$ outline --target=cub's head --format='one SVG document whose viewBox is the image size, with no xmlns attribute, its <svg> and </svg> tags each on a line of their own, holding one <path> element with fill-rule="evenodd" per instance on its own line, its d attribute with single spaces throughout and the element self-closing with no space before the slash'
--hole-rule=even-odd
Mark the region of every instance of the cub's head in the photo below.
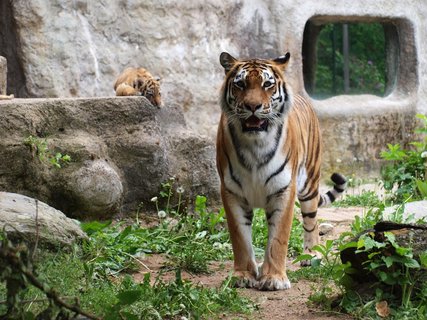
<svg viewBox="0 0 427 320">
<path fill-rule="evenodd" d="M 133 85 L 135 89 L 139 91 L 141 95 L 145 97 L 155 106 L 161 106 L 162 104 L 161 98 L 160 83 L 160 78 L 156 77 L 156 78 L 145 79 L 139 78 L 135 81 Z"/>
<path fill-rule="evenodd" d="M 239 122 L 243 132 L 258 132 L 267 131 L 269 126 L 283 122 L 283 116 L 287 110 L 289 95 L 285 82 L 283 72 L 287 65 L 290 57 L 289 53 L 272 60 L 253 59 L 247 60 L 239 60 L 224 51 L 220 56 L 220 62 L 225 71 L 225 78 L 222 89 L 221 103 L 223 112 L 226 114 L 229 122 Z"/>
</svg>

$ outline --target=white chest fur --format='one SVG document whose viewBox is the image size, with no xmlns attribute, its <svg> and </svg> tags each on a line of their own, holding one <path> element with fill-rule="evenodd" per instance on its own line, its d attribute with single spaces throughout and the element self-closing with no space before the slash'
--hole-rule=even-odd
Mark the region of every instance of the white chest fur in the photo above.
<svg viewBox="0 0 427 320">
<path fill-rule="evenodd" d="M 269 197 L 285 187 L 291 182 L 291 171 L 286 156 L 282 151 L 280 146 L 286 137 L 280 129 L 267 132 L 257 133 L 253 135 L 239 135 L 238 142 L 234 136 L 234 148 L 229 155 L 229 168 L 225 171 L 224 180 L 226 187 L 233 193 L 238 195 L 247 202 L 249 209 L 254 208 L 266 208 Z"/>
</svg>

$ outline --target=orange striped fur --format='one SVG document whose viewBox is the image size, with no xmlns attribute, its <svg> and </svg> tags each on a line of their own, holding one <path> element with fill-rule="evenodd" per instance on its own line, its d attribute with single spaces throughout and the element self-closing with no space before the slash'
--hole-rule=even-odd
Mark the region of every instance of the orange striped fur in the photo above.
<svg viewBox="0 0 427 320">
<path fill-rule="evenodd" d="M 332 202 L 345 188 L 345 178 L 338 174 L 333 175 L 334 189 L 323 195 L 319 195 L 320 166 L 321 158 L 321 142 L 318 119 L 309 101 L 298 95 L 293 95 L 291 89 L 285 79 L 284 72 L 290 57 L 289 53 L 274 60 L 263 60 L 259 59 L 239 60 L 226 53 L 222 53 L 219 59 L 225 71 L 225 78 L 221 91 L 221 104 L 222 112 L 217 135 L 217 167 L 221 182 L 221 193 L 233 247 L 235 275 L 239 278 L 237 285 L 244 287 L 256 287 L 262 290 L 277 290 L 291 288 L 286 273 L 286 259 L 294 209 L 295 199 L 299 199 L 303 218 L 304 234 L 304 251 L 308 253 L 319 241 L 316 215 L 318 206 Z M 264 208 L 268 225 L 268 240 L 263 263 L 259 268 L 256 263 L 252 244 L 251 226 L 254 208 Z"/>
<path fill-rule="evenodd" d="M 146 69 L 142 68 L 126 68 L 119 76 L 116 81 L 114 85 L 114 89 L 116 93 L 116 96 L 139 96 L 141 95 L 145 97 L 155 106 L 161 106 L 162 102 L 161 99 L 160 84 L 159 79 L 152 76 Z"/>
</svg>

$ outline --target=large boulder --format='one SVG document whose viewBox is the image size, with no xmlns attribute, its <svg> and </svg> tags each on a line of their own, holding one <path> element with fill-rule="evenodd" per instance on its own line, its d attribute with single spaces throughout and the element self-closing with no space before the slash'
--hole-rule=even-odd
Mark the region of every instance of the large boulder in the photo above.
<svg viewBox="0 0 427 320">
<path fill-rule="evenodd" d="M 58 247 L 69 246 L 88 237 L 81 229 L 78 222 L 65 216 L 61 211 L 57 210 L 38 200 L 14 193 L 0 192 L 0 230 L 5 231 L 10 239 L 21 240 L 34 245 L 37 238 L 40 245 L 50 247 Z"/>
<path fill-rule="evenodd" d="M 0 144 L 0 190 L 25 194 L 42 200 L 70 216 L 81 218 L 105 218 L 118 213 L 126 214 L 137 209 L 142 201 L 149 210 L 150 199 L 160 193 L 162 183 L 175 176 L 175 187 L 182 186 L 185 191 L 185 200 L 192 200 L 198 194 L 205 194 L 214 205 L 219 199 L 218 188 L 219 183 L 215 167 L 215 149 L 212 141 L 187 129 L 182 113 L 178 108 L 164 107 L 160 109 L 152 106 L 145 98 L 137 97 L 82 99 L 18 99 L 0 102 L 0 130 L 3 134 Z M 57 153 L 70 156 L 72 161 L 67 164 L 59 161 L 60 169 L 49 161 L 56 163 L 54 158 Z"/>
</svg>

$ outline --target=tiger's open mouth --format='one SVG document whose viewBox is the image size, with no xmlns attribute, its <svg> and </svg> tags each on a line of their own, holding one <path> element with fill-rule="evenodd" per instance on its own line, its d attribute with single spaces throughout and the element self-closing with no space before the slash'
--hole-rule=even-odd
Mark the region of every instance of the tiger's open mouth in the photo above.
<svg viewBox="0 0 427 320">
<path fill-rule="evenodd" d="M 253 115 L 249 117 L 249 118 L 241 120 L 242 124 L 242 129 L 244 132 L 253 131 L 266 131 L 268 126 L 268 121 L 265 119 L 260 119 Z"/>
</svg>

